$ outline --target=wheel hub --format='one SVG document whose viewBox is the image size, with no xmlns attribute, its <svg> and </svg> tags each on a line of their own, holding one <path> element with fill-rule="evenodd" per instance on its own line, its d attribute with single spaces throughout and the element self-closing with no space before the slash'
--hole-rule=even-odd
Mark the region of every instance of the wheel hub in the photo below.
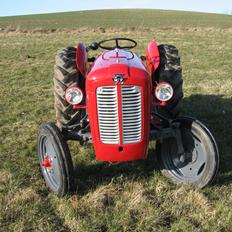
<svg viewBox="0 0 232 232">
<path fill-rule="evenodd" d="M 46 153 L 45 157 L 41 164 L 43 167 L 50 169 L 52 169 L 52 161 L 48 154 Z"/>
</svg>

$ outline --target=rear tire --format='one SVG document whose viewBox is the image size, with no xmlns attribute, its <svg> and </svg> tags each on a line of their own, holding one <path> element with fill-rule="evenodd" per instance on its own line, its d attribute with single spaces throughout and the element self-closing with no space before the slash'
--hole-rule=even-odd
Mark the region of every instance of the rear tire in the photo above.
<svg viewBox="0 0 232 232">
<path fill-rule="evenodd" d="M 158 47 L 160 55 L 160 64 L 158 68 L 154 74 L 153 80 L 159 82 L 157 83 L 163 82 L 167 82 L 172 86 L 174 90 L 174 94 L 171 100 L 167 102 L 168 103 L 164 106 L 156 106 L 157 108 L 158 113 L 167 118 L 171 119 L 175 118 L 180 114 L 182 106 L 183 93 L 183 89 L 182 87 L 183 83 L 182 76 L 182 70 L 180 64 L 180 58 L 178 54 L 178 51 L 176 47 L 172 45 L 159 45 Z"/>
<path fill-rule="evenodd" d="M 82 76 L 80 72 L 76 66 L 76 48 L 72 47 L 68 47 L 63 49 L 58 52 L 55 59 L 54 76 L 53 81 L 54 79 L 54 87 L 55 105 L 57 125 L 60 129 L 64 128 L 65 129 L 69 128 L 72 124 L 77 124 L 80 120 L 82 109 L 73 109 L 72 105 L 71 105 L 66 101 L 64 95 L 65 95 L 65 91 L 69 86 L 75 85 L 83 89 L 84 85 Z"/>
<path fill-rule="evenodd" d="M 42 125 L 39 131 L 38 138 L 38 151 L 40 163 L 41 170 L 48 188 L 59 196 L 63 196 L 71 191 L 72 180 L 73 174 L 73 165 L 72 160 L 68 146 L 62 135 L 60 131 L 54 123 L 47 123 Z"/>
</svg>

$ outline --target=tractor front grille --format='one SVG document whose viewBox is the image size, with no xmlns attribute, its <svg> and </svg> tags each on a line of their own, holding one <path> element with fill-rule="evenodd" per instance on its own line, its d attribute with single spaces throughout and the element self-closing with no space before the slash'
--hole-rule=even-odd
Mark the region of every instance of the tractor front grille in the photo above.
<svg viewBox="0 0 232 232">
<path fill-rule="evenodd" d="M 102 87 L 98 87 L 97 90 L 98 120 L 99 124 L 100 136 L 102 142 L 108 144 L 118 144 L 120 140 L 119 139 L 118 112 L 117 87 L 115 86 L 106 86 Z"/>
<path fill-rule="evenodd" d="M 142 121 L 141 90 L 141 86 L 131 86 L 121 85 L 121 106 L 118 105 L 117 86 L 105 86 L 97 88 L 97 96 L 98 118 L 99 128 L 101 141 L 106 144 L 120 144 L 120 137 L 119 128 L 122 128 L 122 144 L 129 144 L 141 141 Z M 119 111 L 121 111 L 122 119 L 121 117 L 122 124 L 120 127 L 119 123 Z"/>
<path fill-rule="evenodd" d="M 122 95 L 122 122 L 123 134 L 122 132 L 123 140 L 123 144 L 128 144 L 138 142 L 141 140 L 142 117 L 141 94 L 141 87 L 137 86 L 122 86 L 121 97 Z"/>
</svg>

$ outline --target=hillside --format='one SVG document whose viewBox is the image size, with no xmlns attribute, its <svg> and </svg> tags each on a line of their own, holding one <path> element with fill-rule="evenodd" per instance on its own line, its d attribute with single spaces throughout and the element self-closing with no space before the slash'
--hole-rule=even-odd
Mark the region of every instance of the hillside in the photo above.
<svg viewBox="0 0 232 232">
<path fill-rule="evenodd" d="M 175 11 L 157 10 L 95 10 L 93 11 L 84 11 L 63 13 L 59 13 L 35 15 L 22 16 L 6 17 L 0 17 L 0 28 L 4 28 L 11 27 L 9 28 L 32 29 L 38 28 L 45 29 L 59 29 L 64 28 L 75 29 L 81 27 L 98 28 L 96 27 L 113 28 L 119 28 L 142 27 L 151 28 L 174 27 L 215 27 L 226 28 L 231 27 L 232 16 L 227 15 L 213 14 L 199 13 Z"/>
</svg>

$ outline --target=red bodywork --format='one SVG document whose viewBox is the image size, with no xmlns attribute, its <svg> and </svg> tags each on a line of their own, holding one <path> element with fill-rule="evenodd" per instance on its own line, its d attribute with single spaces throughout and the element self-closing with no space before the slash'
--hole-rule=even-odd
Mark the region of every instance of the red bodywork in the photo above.
<svg viewBox="0 0 232 232">
<path fill-rule="evenodd" d="M 149 70 L 151 75 L 153 74 L 158 67 L 160 63 L 160 57 L 157 43 L 155 39 L 153 39 L 148 45 L 146 52 L 146 58 Z"/>
<path fill-rule="evenodd" d="M 80 71 L 83 76 L 84 78 L 86 74 L 86 73 L 87 57 L 88 59 L 87 55 L 86 48 L 83 43 L 79 43 L 77 46 L 76 51 L 76 62 L 78 70 Z"/>
<path fill-rule="evenodd" d="M 145 159 L 147 155 L 150 133 L 151 108 L 152 94 L 152 85 L 151 76 L 142 60 L 134 53 L 130 51 L 118 49 L 105 52 L 99 56 L 91 67 L 90 71 L 86 77 L 86 96 L 87 110 L 89 118 L 92 137 L 94 147 L 97 160 L 113 162 L 118 162 Z M 106 144 L 101 141 L 98 120 L 98 113 L 96 92 L 98 87 L 107 86 L 114 86 L 117 85 L 118 111 L 119 133 L 120 139 L 118 144 Z M 122 137 L 122 110 L 121 87 L 122 85 L 135 86 L 140 86 L 142 99 L 141 101 L 142 111 L 142 128 L 141 141 L 129 144 L 123 144 Z M 149 67 L 151 74 L 158 67 L 159 57 L 158 48 L 155 50 L 156 42 L 152 40 L 147 49 L 147 58 Z M 116 74 L 122 74 L 125 80 L 123 83 L 115 83 L 113 79 Z M 85 62 L 80 62 L 77 66 L 80 71 L 84 71 Z M 78 50 L 83 52 L 80 46 Z"/>
</svg>

